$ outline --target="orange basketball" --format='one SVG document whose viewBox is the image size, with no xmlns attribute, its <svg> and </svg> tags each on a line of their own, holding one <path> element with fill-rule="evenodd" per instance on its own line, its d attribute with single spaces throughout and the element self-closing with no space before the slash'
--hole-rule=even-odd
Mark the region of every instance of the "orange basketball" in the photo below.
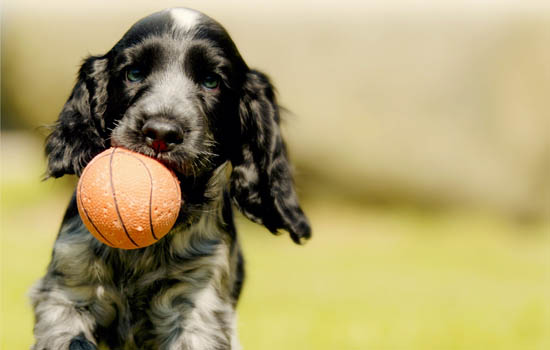
<svg viewBox="0 0 550 350">
<path fill-rule="evenodd" d="M 111 148 L 94 157 L 83 171 L 77 186 L 77 204 L 79 213 L 85 225 L 95 238 L 112 247 L 126 249 L 135 249 L 145 247 L 155 243 L 170 231 L 176 221 L 181 203 L 181 196 L 179 182 L 175 175 L 161 163 L 154 159 L 141 154 L 120 148 Z"/>
</svg>

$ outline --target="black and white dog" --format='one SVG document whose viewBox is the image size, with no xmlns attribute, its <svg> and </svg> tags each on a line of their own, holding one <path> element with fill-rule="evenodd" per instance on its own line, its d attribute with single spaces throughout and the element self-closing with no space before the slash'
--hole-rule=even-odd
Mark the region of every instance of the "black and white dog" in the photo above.
<svg viewBox="0 0 550 350">
<path fill-rule="evenodd" d="M 279 111 L 271 83 L 264 74 L 248 68 L 224 28 L 209 17 L 190 9 L 176 8 L 156 13 L 137 22 L 106 55 L 88 57 L 81 67 L 77 82 L 46 142 L 49 177 L 58 177 L 68 174 L 79 174 L 93 156 L 113 145 L 127 148 L 156 158 L 172 169 L 180 179 L 183 203 L 178 220 L 170 234 L 152 246 L 134 250 L 113 249 L 99 242 L 85 229 L 77 211 L 74 196 L 64 217 L 47 273 L 30 292 L 35 313 L 35 350 L 95 349 L 100 346 L 112 349 L 217 349 L 237 349 L 235 309 L 244 279 L 243 262 L 233 219 L 232 204 L 248 218 L 263 225 L 274 233 L 283 228 L 297 244 L 310 237 L 310 226 L 299 205 L 279 125 Z"/>
</svg>

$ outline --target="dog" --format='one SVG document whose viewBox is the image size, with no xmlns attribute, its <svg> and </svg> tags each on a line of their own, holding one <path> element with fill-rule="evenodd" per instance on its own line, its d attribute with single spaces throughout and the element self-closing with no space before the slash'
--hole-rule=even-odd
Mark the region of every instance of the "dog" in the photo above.
<svg viewBox="0 0 550 350">
<path fill-rule="evenodd" d="M 271 232 L 287 231 L 294 242 L 302 243 L 311 237 L 310 225 L 298 201 L 286 148 L 280 129 L 280 111 L 271 82 L 266 75 L 247 66 L 227 32 L 219 23 L 199 12 L 184 8 L 173 8 L 152 14 L 133 25 L 106 55 L 87 57 L 81 66 L 76 83 L 46 141 L 47 178 L 57 178 L 67 174 L 80 175 L 87 163 L 97 154 L 110 147 L 123 147 L 155 158 L 171 169 L 179 179 L 183 202 L 176 224 L 167 236 L 147 248 L 128 250 L 112 248 L 99 242 L 85 228 L 79 215 L 74 194 L 65 213 L 46 275 L 32 288 L 31 295 L 35 318 L 33 350 L 147 349 L 178 350 L 196 349 L 205 350 L 240 349 L 236 333 L 236 307 L 244 280 L 244 264 L 234 222 L 233 206 L 249 219 L 264 226 Z"/>
</svg>

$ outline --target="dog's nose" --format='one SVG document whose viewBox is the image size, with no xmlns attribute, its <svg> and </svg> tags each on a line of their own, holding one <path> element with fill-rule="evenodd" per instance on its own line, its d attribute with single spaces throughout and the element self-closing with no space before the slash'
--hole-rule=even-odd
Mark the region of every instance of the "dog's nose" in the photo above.
<svg viewBox="0 0 550 350">
<path fill-rule="evenodd" d="M 172 122 L 160 119 L 151 119 L 146 122 L 142 128 L 142 132 L 145 137 L 146 144 L 158 152 L 163 152 L 172 150 L 174 147 L 183 142 L 183 131 L 179 126 Z"/>
</svg>

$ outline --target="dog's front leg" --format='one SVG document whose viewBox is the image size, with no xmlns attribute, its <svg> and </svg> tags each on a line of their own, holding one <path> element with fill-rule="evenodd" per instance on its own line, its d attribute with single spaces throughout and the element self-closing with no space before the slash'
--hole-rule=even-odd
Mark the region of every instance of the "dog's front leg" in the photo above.
<svg viewBox="0 0 550 350">
<path fill-rule="evenodd" d="M 221 299 L 216 289 L 212 284 L 190 295 L 185 293 L 186 288 L 185 284 L 181 284 L 165 291 L 152 299 L 151 309 L 149 313 L 157 335 L 156 344 L 153 348 L 164 350 L 240 350 L 236 334 L 235 311 L 233 305 Z"/>
<path fill-rule="evenodd" d="M 112 298 L 108 298 L 104 282 L 111 273 L 107 267 L 93 251 L 94 238 L 88 233 L 82 224 L 79 217 L 67 215 L 55 244 L 51 262 L 47 273 L 34 287 L 31 292 L 31 300 L 34 308 L 35 318 L 34 334 L 36 343 L 33 347 L 34 350 L 85 350 L 96 349 L 97 342 L 94 338 L 94 332 L 98 326 L 106 326 L 114 319 L 115 315 Z"/>
<path fill-rule="evenodd" d="M 78 305 L 70 299 L 71 289 L 59 289 L 49 283 L 47 276 L 39 282 L 32 292 L 32 298 L 34 306 L 36 322 L 34 328 L 35 340 L 36 342 L 32 348 L 34 350 L 92 350 L 96 349 L 95 340 L 93 336 L 93 331 L 95 327 L 95 320 L 86 308 Z"/>
</svg>

